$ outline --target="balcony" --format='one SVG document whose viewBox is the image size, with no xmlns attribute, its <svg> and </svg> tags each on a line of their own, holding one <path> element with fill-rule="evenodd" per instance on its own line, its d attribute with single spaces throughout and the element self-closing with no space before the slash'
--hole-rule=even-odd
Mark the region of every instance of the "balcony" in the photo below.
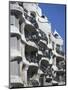
<svg viewBox="0 0 68 90">
<path fill-rule="evenodd" d="M 45 43 L 39 42 L 38 45 L 39 50 L 42 51 L 43 54 L 47 48 L 47 45 L 43 44 Z"/>
<path fill-rule="evenodd" d="M 29 45 L 36 48 L 37 50 L 38 48 L 37 46 L 38 40 L 37 32 L 33 31 L 35 32 L 31 31 L 27 31 L 25 28 L 25 36 L 27 43 L 27 45 Z"/>
<path fill-rule="evenodd" d="M 43 53 L 43 56 L 49 59 L 50 57 L 49 51 L 48 54 L 45 50 Z"/>
<path fill-rule="evenodd" d="M 36 19 L 30 16 L 26 13 L 24 13 L 25 21 L 28 23 L 33 25 L 31 26 L 34 26 L 37 30 L 38 26 L 38 23 L 37 25 Z M 29 23 L 29 22 L 30 22 L 31 23 Z"/>
<path fill-rule="evenodd" d="M 44 60 L 49 63 L 49 59 L 44 57 L 43 58 L 42 56 L 41 61 L 45 61 Z"/>
<path fill-rule="evenodd" d="M 46 45 L 47 45 L 47 41 L 43 40 L 40 40 L 40 42 Z"/>
<path fill-rule="evenodd" d="M 43 44 L 47 45 L 48 41 L 46 34 L 43 34 L 45 33 L 40 30 L 39 34 L 40 42 L 45 43 Z"/>
<path fill-rule="evenodd" d="M 31 25 L 27 23 L 26 25 L 25 23 L 25 29 L 24 27 L 25 35 L 26 35 L 30 36 L 28 34 L 32 35 L 33 37 L 33 35 L 36 36 L 34 35 L 38 36 L 38 31 L 35 29 L 36 28 Z"/>
<path fill-rule="evenodd" d="M 32 41 L 27 41 L 27 43 L 25 43 L 31 47 L 36 48 L 33 50 L 37 50 L 38 48 L 36 44 Z"/>
<path fill-rule="evenodd" d="M 37 59 L 36 58 L 32 58 L 29 56 L 27 56 L 23 58 L 23 63 L 28 66 L 34 66 L 38 67 Z"/>
<path fill-rule="evenodd" d="M 28 56 L 26 56 L 26 58 L 31 64 L 31 62 L 36 63 L 37 63 L 37 58 L 33 56 L 34 57 Z"/>
<path fill-rule="evenodd" d="M 26 19 L 25 24 L 26 22 L 25 26 L 25 30 L 29 31 L 34 32 L 36 31 L 35 27 Z"/>
<path fill-rule="evenodd" d="M 40 68 L 45 74 L 46 72 L 46 70 L 49 65 L 49 59 L 44 57 L 42 57 L 40 63 Z"/>
<path fill-rule="evenodd" d="M 43 36 L 41 35 L 40 39 L 46 41 L 48 44 L 48 40 L 46 36 L 47 35 Z"/>
<path fill-rule="evenodd" d="M 25 35 L 26 41 L 31 41 L 36 43 L 37 45 L 39 38 L 38 40 L 38 36 L 35 34 L 27 34 L 29 35 Z"/>
<path fill-rule="evenodd" d="M 64 56 L 64 52 L 57 48 L 56 47 L 56 52 L 61 55 Z"/>
<path fill-rule="evenodd" d="M 18 28 L 16 26 L 12 25 L 10 25 L 10 33 L 11 37 L 16 36 L 20 38 L 21 36 L 21 35 Z"/>
<path fill-rule="evenodd" d="M 36 54 L 37 54 L 37 49 L 33 48 L 35 47 L 31 47 L 27 45 L 25 47 L 25 57 L 26 59 L 29 63 L 29 65 L 36 65 L 34 66 L 38 65 L 38 62 Z"/>
<path fill-rule="evenodd" d="M 20 7 L 18 3 L 13 3 L 15 4 L 10 4 L 11 15 L 12 14 L 14 14 L 17 18 L 21 17 L 19 16 L 22 15 L 23 11 L 23 8 L 21 6 Z"/>
<path fill-rule="evenodd" d="M 66 66 L 65 68 L 65 61 L 59 61 L 57 64 L 58 69 L 61 70 L 65 70 Z"/>
</svg>

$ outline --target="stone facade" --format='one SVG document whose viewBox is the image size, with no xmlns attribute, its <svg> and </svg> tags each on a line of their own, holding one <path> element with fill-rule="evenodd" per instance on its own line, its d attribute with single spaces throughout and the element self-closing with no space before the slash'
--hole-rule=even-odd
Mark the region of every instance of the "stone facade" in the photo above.
<svg viewBox="0 0 68 90">
<path fill-rule="evenodd" d="M 10 4 L 10 88 L 21 87 L 28 87 L 41 86 L 58 85 L 65 85 L 65 55 L 63 50 L 62 52 L 63 40 L 59 34 L 55 31 L 53 34 L 51 27 L 51 23 L 49 22 L 47 17 L 42 15 L 42 10 L 37 3 L 27 3 L 17 2 L 11 1 Z"/>
</svg>

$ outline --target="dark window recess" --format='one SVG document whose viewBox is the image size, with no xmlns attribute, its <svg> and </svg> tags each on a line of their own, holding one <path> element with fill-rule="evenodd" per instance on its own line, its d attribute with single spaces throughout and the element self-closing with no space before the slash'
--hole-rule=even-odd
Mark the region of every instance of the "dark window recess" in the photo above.
<svg viewBox="0 0 68 90">
<path fill-rule="evenodd" d="M 35 41 L 33 42 L 38 43 L 38 33 L 36 32 L 30 32 L 26 30 L 25 31 L 25 37 L 27 41 L 31 40 L 29 41 Z"/>
<path fill-rule="evenodd" d="M 38 28 L 38 25 L 35 18 L 34 17 L 30 17 L 30 22 L 36 27 L 34 28 Z"/>
<path fill-rule="evenodd" d="M 56 47 L 56 49 L 60 50 L 60 45 L 57 44 Z"/>
<path fill-rule="evenodd" d="M 43 51 L 44 52 L 45 51 L 45 47 L 40 44 L 39 45 L 39 50 Z"/>
<path fill-rule="evenodd" d="M 54 37 L 57 38 L 58 38 L 58 34 L 55 34 Z"/>
<path fill-rule="evenodd" d="M 61 46 L 57 44 L 56 47 L 56 52 L 62 55 L 64 55 L 64 51 L 62 50 L 60 50 L 60 48 Z"/>
<path fill-rule="evenodd" d="M 35 12 L 31 12 L 31 15 L 34 19 L 36 16 Z"/>
<path fill-rule="evenodd" d="M 49 33 L 49 43 L 51 43 L 51 35 Z"/>
<path fill-rule="evenodd" d="M 24 10 L 27 14 L 29 12 L 24 8 Z"/>
<path fill-rule="evenodd" d="M 45 18 L 45 16 L 43 15 L 40 17 Z"/>
<path fill-rule="evenodd" d="M 45 73 L 47 73 L 47 71 L 46 71 L 49 65 L 49 62 L 47 62 L 44 60 L 45 61 L 41 61 L 40 69 Z"/>
<path fill-rule="evenodd" d="M 38 28 L 38 25 L 34 16 L 33 14 L 31 17 L 27 15 L 29 14 L 25 13 L 24 14 L 25 18 L 32 23 L 35 27 L 36 28 Z"/>
<path fill-rule="evenodd" d="M 50 52 L 47 50 L 46 49 L 43 53 L 43 56 L 46 57 L 50 58 Z"/>
<path fill-rule="evenodd" d="M 52 45 L 54 51 L 54 44 L 56 43 L 52 42 Z"/>
<path fill-rule="evenodd" d="M 18 2 L 19 6 L 21 6 L 23 9 L 23 3 L 22 2 Z"/>
<path fill-rule="evenodd" d="M 19 29 L 20 33 L 22 33 L 21 28 L 21 24 L 19 24 Z"/>
<path fill-rule="evenodd" d="M 13 25 L 15 24 L 10 24 Z"/>
<path fill-rule="evenodd" d="M 11 4 L 16 4 L 16 2 L 14 1 L 10 1 Z"/>
<path fill-rule="evenodd" d="M 29 52 L 31 53 L 25 52 L 26 58 L 29 62 L 33 62 L 36 63 L 39 61 L 37 61 L 36 52 Z"/>
</svg>

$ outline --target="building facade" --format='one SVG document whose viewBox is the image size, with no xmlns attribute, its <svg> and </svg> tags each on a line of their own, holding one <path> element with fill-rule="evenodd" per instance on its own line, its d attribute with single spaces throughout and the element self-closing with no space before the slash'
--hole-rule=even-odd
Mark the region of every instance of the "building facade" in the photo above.
<svg viewBox="0 0 68 90">
<path fill-rule="evenodd" d="M 9 10 L 10 16 L 9 14 L 10 20 L 10 88 L 21 87 L 28 87 L 41 86 L 58 85 L 65 85 L 65 70 L 66 72 L 65 65 L 65 56 L 62 46 L 63 48 L 63 40 L 59 34 L 58 34 L 56 30 L 55 31 L 54 33 L 52 32 L 51 23 L 49 22 L 47 17 L 42 15 L 42 10 L 37 3 L 29 3 L 17 2 L 11 1 L 10 4 L 10 12 Z"/>
</svg>

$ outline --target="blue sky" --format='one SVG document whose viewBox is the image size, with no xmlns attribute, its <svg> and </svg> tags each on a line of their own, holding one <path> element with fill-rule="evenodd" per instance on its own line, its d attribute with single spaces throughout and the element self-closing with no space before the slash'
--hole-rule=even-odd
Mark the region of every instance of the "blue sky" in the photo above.
<svg viewBox="0 0 68 90">
<path fill-rule="evenodd" d="M 50 22 L 51 22 L 52 26 L 52 30 L 53 32 L 56 28 L 56 30 L 60 35 L 63 39 L 65 44 L 65 5 L 55 4 L 50 4 L 40 3 L 39 5 L 42 10 L 43 15 L 47 16 L 49 21 Z"/>
</svg>

